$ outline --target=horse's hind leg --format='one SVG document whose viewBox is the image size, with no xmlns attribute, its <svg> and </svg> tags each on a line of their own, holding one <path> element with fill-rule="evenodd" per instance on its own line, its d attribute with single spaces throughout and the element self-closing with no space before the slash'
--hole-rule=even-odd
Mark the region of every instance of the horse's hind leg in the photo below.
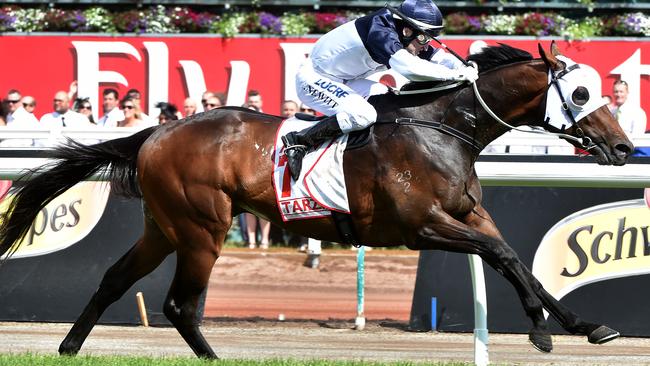
<svg viewBox="0 0 650 366">
<path fill-rule="evenodd" d="M 217 258 L 216 252 L 205 250 L 198 250 L 179 250 L 177 254 L 177 266 L 175 276 L 164 304 L 164 313 L 198 357 L 207 358 L 218 358 L 203 336 L 199 328 L 200 320 L 197 315 L 198 300 L 202 292 L 206 289 L 212 268 Z"/>
<path fill-rule="evenodd" d="M 59 347 L 59 353 L 64 354 L 76 354 L 100 317 L 110 304 L 116 301 L 137 281 L 156 268 L 174 249 L 169 242 L 162 234 L 155 223 L 149 219 L 145 219 L 145 233 L 128 252 L 113 265 L 105 274 L 99 287 Z"/>
<path fill-rule="evenodd" d="M 204 292 L 208 284 L 211 272 L 214 264 L 219 255 L 220 249 L 232 221 L 230 214 L 230 200 L 226 197 L 217 197 L 215 206 L 219 207 L 218 212 L 227 214 L 214 216 L 211 220 L 194 221 L 189 218 L 195 216 L 192 214 L 184 215 L 183 218 L 176 218 L 173 229 L 176 234 L 178 244 L 176 273 L 163 307 L 164 313 L 198 357 L 207 358 L 218 358 L 203 336 L 199 328 L 200 321 L 196 311 L 200 295 Z"/>
</svg>

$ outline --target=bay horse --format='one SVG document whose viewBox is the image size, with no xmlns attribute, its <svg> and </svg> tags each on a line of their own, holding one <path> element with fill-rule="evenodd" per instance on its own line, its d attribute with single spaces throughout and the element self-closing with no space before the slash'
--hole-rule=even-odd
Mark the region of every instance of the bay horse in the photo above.
<svg viewBox="0 0 650 366">
<path fill-rule="evenodd" d="M 133 135 L 88 146 L 72 141 L 51 151 L 54 162 L 26 174 L 0 226 L 0 254 L 13 254 L 13 244 L 25 235 L 40 209 L 63 191 L 101 171 L 122 195 L 140 197 L 144 202 L 144 232 L 129 251 L 106 272 L 99 287 L 59 347 L 60 354 L 76 354 L 106 308 L 121 297 L 135 282 L 152 271 L 170 254 L 177 253 L 176 272 L 162 311 L 198 357 L 217 358 L 199 329 L 196 309 L 199 296 L 205 290 L 213 265 L 222 252 L 224 239 L 234 216 L 248 211 L 297 234 L 329 241 L 340 241 L 332 218 L 282 222 L 272 186 L 272 155 L 275 135 L 282 118 L 239 108 L 221 108 L 141 131 Z M 413 250 L 440 250 L 476 254 L 513 284 L 532 325 L 528 338 L 539 351 L 550 352 L 553 344 L 543 312 L 544 307 L 569 333 L 587 336 L 590 343 L 601 344 L 620 335 L 609 327 L 584 321 L 548 293 L 508 245 L 481 203 L 481 188 L 474 166 L 481 148 L 510 129 L 498 123 L 477 102 L 472 86 L 462 85 L 449 90 L 408 95 L 386 94 L 369 99 L 378 111 L 379 121 L 394 121 L 376 124 L 366 145 L 344 155 L 344 168 L 353 224 L 360 243 L 371 247 L 404 245 Z M 468 58 L 477 63 L 481 74 L 476 86 L 494 113 L 512 125 L 531 124 L 558 131 L 544 120 L 550 74 L 560 77 L 570 71 L 553 43 L 549 55 L 539 45 L 540 59 L 534 59 L 529 53 L 504 45 L 490 47 Z M 634 148 L 605 106 L 599 107 L 562 131 L 577 138 L 569 142 L 585 149 L 576 139 L 583 139 L 599 164 L 623 165 Z M 424 121 L 440 121 L 447 129 L 433 128 Z M 572 102 L 584 100 L 584 93 L 571 94 Z"/>
</svg>

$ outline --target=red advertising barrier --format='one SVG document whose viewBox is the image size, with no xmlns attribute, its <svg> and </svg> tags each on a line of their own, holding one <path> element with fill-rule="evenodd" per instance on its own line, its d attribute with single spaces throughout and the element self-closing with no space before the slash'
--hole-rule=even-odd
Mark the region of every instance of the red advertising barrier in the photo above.
<svg viewBox="0 0 650 366">
<path fill-rule="evenodd" d="M 230 39 L 214 36 L 103 36 L 49 35 L 1 35 L 0 40 L 0 66 L 3 71 L 0 81 L 0 94 L 11 88 L 19 89 L 23 95 L 33 95 L 38 101 L 37 117 L 52 110 L 51 101 L 57 90 L 67 90 L 71 81 L 79 80 L 79 96 L 90 97 L 96 113 L 101 109 L 101 91 L 107 87 L 116 88 L 122 96 L 129 88 L 139 89 L 143 95 L 143 107 L 148 114 L 157 115 L 151 110 L 158 101 L 169 101 L 181 106 L 185 98 L 192 97 L 198 101 L 203 90 L 228 92 L 228 105 L 239 105 L 244 102 L 246 92 L 251 89 L 259 90 L 264 98 L 264 112 L 278 114 L 281 101 L 295 98 L 293 79 L 296 69 L 309 53 L 315 38 L 288 38 L 242 37 Z M 619 78 L 626 80 L 630 88 L 630 103 L 639 103 L 646 111 L 650 111 L 650 42 L 636 39 L 605 39 L 586 42 L 557 40 L 563 54 L 578 62 L 592 66 L 601 75 L 603 94 L 612 95 L 612 83 Z M 509 38 L 483 38 L 490 45 L 502 42 L 526 50 L 538 57 L 537 45 L 541 42 L 547 51 L 551 40 L 539 40 L 513 37 Z M 444 43 L 466 57 L 469 47 L 477 38 L 450 37 Z"/>
</svg>

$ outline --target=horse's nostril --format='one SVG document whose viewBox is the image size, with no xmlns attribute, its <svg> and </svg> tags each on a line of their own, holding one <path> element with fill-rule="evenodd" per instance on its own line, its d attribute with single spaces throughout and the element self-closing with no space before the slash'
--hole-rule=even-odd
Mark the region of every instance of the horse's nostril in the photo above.
<svg viewBox="0 0 650 366">
<path fill-rule="evenodd" d="M 620 143 L 622 144 L 617 144 L 615 147 L 616 150 L 621 152 L 625 154 L 625 155 L 629 155 L 632 153 L 633 149 L 633 147 L 627 144 Z"/>
</svg>

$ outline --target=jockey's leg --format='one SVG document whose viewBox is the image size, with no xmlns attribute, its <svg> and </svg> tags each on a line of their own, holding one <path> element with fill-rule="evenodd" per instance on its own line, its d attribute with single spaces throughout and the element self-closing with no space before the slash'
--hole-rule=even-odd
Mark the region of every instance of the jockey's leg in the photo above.
<svg viewBox="0 0 650 366">
<path fill-rule="evenodd" d="M 327 117 L 308 128 L 297 132 L 291 132 L 282 137 L 285 148 L 285 154 L 287 158 L 289 168 L 293 179 L 297 181 L 299 177 L 302 165 L 302 161 L 308 149 L 313 148 L 330 139 L 336 138 L 342 134 L 336 115 Z"/>
<path fill-rule="evenodd" d="M 376 121 L 377 115 L 376 111 L 366 100 L 363 95 L 341 81 L 321 75 L 314 71 L 308 61 L 299 71 L 296 80 L 296 88 L 299 97 L 303 103 L 328 116 L 311 127 L 301 131 L 290 133 L 282 137 L 290 171 L 294 181 L 299 178 L 302 164 L 302 160 L 308 151 L 326 141 L 352 131 L 362 129 L 367 127 Z"/>
</svg>

